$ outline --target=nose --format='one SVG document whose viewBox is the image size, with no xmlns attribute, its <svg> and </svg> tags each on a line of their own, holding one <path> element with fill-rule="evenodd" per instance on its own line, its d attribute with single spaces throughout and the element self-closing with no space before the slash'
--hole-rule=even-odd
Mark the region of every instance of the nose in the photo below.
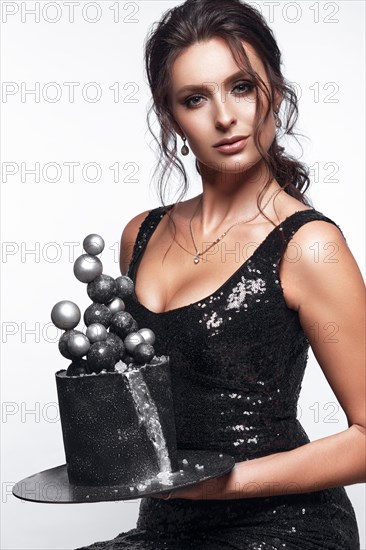
<svg viewBox="0 0 366 550">
<path fill-rule="evenodd" d="M 223 97 L 216 97 L 215 120 L 215 126 L 220 129 L 227 129 L 232 125 L 236 123 L 236 116 L 233 110 L 233 107 L 227 99 L 226 97 L 222 98 Z"/>
</svg>

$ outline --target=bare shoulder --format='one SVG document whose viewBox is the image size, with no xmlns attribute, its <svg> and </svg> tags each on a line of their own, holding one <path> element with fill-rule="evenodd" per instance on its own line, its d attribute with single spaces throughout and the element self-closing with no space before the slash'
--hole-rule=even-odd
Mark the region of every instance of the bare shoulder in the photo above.
<svg viewBox="0 0 366 550">
<path fill-rule="evenodd" d="M 296 232 L 291 241 L 293 249 L 290 244 L 283 258 L 282 277 L 286 292 L 288 305 L 293 309 L 298 310 L 309 302 L 311 296 L 320 303 L 320 297 L 332 293 L 336 295 L 346 280 L 353 287 L 353 291 L 362 289 L 362 277 L 359 267 L 340 230 L 334 223 L 324 220 L 312 220 L 301 226 Z"/>
<path fill-rule="evenodd" d="M 301 226 L 296 232 L 293 239 L 301 250 L 301 257 L 304 263 L 311 261 L 311 263 L 317 263 L 316 258 L 321 258 L 323 263 L 328 263 L 324 260 L 328 256 L 330 259 L 332 250 L 334 250 L 335 254 L 339 253 L 344 255 L 350 252 L 344 237 L 338 226 L 331 221 L 323 220 L 311 220 Z M 333 263 L 337 260 L 329 260 L 329 263 Z"/>
<path fill-rule="evenodd" d="M 140 226 L 151 210 L 147 210 L 138 214 L 131 219 L 126 225 L 123 230 L 120 243 L 120 270 L 122 274 L 126 274 L 131 259 L 134 246 Z"/>
</svg>

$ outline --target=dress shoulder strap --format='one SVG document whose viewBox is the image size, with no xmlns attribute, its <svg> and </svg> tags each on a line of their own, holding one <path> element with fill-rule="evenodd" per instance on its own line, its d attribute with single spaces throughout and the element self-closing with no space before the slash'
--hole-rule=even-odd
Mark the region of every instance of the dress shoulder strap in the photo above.
<svg viewBox="0 0 366 550">
<path fill-rule="evenodd" d="M 126 275 L 133 279 L 133 272 L 137 262 L 144 249 L 146 246 L 149 239 L 163 216 L 165 215 L 166 209 L 170 209 L 173 205 L 170 205 L 166 207 L 162 206 L 151 209 L 141 224 L 138 231 L 131 258 Z"/>
<path fill-rule="evenodd" d="M 275 245 L 271 247 L 272 251 L 277 251 L 278 254 L 277 261 L 280 260 L 288 243 L 294 236 L 298 229 L 307 223 L 316 220 L 325 221 L 334 224 L 340 231 L 346 243 L 347 242 L 342 230 L 336 222 L 321 212 L 313 208 L 296 212 L 288 217 L 276 228 L 279 230 L 274 232 L 274 237 L 276 241 Z"/>
</svg>

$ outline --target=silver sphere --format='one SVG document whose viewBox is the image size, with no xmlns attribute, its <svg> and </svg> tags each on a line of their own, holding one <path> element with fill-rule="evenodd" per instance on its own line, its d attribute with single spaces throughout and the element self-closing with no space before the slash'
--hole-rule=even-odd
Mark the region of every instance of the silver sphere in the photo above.
<svg viewBox="0 0 366 550">
<path fill-rule="evenodd" d="M 71 354 L 76 357 L 81 357 L 87 354 L 90 348 L 90 342 L 88 338 L 84 334 L 80 334 L 76 333 L 71 335 L 68 341 L 67 346 L 70 353 Z"/>
<path fill-rule="evenodd" d="M 107 336 L 107 331 L 105 326 L 99 323 L 93 323 L 88 326 L 86 331 L 86 335 L 89 341 L 92 343 L 99 341 L 103 341 L 106 340 Z"/>
<path fill-rule="evenodd" d="M 80 281 L 84 283 L 88 283 L 94 280 L 98 275 L 102 274 L 103 268 L 102 262 L 95 256 L 87 254 L 83 254 L 76 259 L 74 263 L 74 274 L 76 278 Z"/>
<path fill-rule="evenodd" d="M 81 313 L 79 308 L 73 301 L 63 300 L 55 304 L 51 312 L 51 319 L 54 325 L 58 328 L 63 330 L 67 330 L 72 329 L 77 326 L 79 322 L 81 317 Z"/>
<path fill-rule="evenodd" d="M 100 254 L 103 250 L 105 245 L 105 243 L 103 239 L 100 235 L 96 234 L 91 234 L 86 237 L 85 238 L 83 242 L 83 247 L 86 252 L 91 255 L 96 255 Z"/>
<path fill-rule="evenodd" d="M 112 313 L 113 315 L 118 312 L 120 311 L 124 311 L 125 309 L 125 305 L 123 300 L 117 297 L 112 300 L 112 301 L 107 304 L 106 304 L 109 309 Z"/>
<path fill-rule="evenodd" d="M 131 354 L 137 345 L 141 343 L 145 343 L 145 341 L 142 335 L 137 332 L 132 332 L 126 336 L 123 342 L 127 351 Z"/>
<path fill-rule="evenodd" d="M 155 335 L 153 331 L 151 329 L 147 328 L 142 328 L 138 330 L 138 334 L 139 333 L 142 335 L 145 342 L 146 343 L 153 345 L 155 341 Z"/>
</svg>

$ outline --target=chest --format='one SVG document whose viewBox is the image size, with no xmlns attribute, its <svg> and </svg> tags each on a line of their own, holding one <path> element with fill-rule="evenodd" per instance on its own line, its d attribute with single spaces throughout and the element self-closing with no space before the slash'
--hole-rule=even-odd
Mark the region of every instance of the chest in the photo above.
<svg viewBox="0 0 366 550">
<path fill-rule="evenodd" d="M 238 228 L 222 240 L 214 245 L 194 263 L 194 247 L 186 227 L 179 227 L 174 240 L 163 219 L 155 230 L 145 246 L 135 268 L 135 293 L 137 300 L 152 312 L 159 313 L 174 310 L 200 301 L 218 293 L 223 288 L 236 281 L 247 266 L 249 260 L 265 256 L 273 229 L 273 225 L 267 224 L 254 227 Z M 277 270 L 287 307 L 297 310 L 291 291 L 293 287 L 291 280 L 291 263 L 282 260 Z M 200 251 L 207 250 L 213 241 L 202 242 Z M 245 280 L 246 286 L 255 284 L 253 278 Z M 268 271 L 270 267 L 271 258 L 268 254 Z"/>
</svg>

